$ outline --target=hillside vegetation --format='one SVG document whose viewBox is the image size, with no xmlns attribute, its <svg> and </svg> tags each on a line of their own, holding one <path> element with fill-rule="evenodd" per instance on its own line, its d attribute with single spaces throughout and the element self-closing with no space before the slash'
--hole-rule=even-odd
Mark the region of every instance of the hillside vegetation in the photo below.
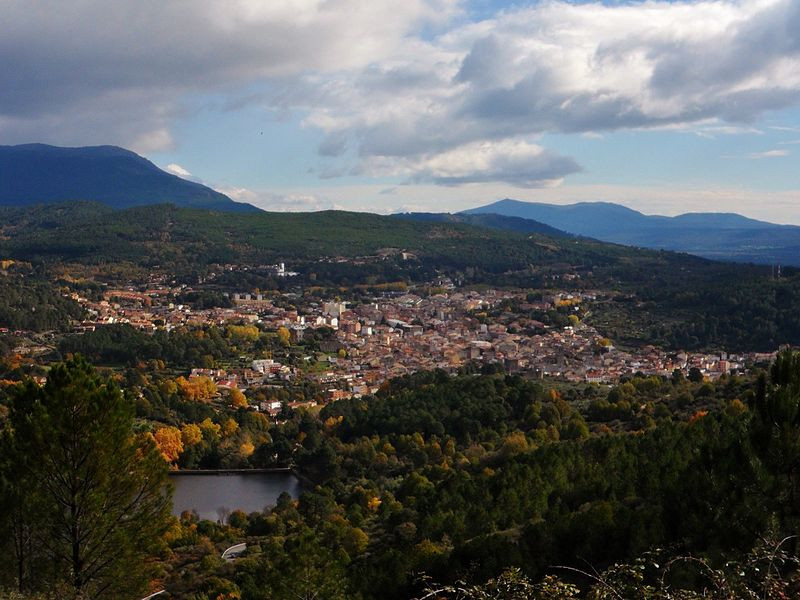
<svg viewBox="0 0 800 600">
<path fill-rule="evenodd" d="M 296 501 L 285 493 L 261 512 L 233 511 L 224 522 L 201 521 L 188 511 L 166 531 L 155 565 L 161 573 L 158 584 L 174 597 L 205 599 L 224 597 L 263 600 L 278 598 L 387 599 L 424 598 L 431 580 L 474 591 L 426 596 L 440 598 L 640 599 L 763 598 L 774 600 L 797 597 L 798 583 L 795 536 L 800 522 L 800 499 L 796 480 L 798 424 L 794 420 L 800 400 L 800 355 L 782 353 L 770 371 L 697 382 L 684 378 L 635 377 L 610 389 L 595 385 L 567 386 L 523 379 L 491 366 L 468 365 L 453 377 L 442 371 L 423 372 L 389 381 L 375 396 L 338 401 L 315 412 L 286 408 L 279 423 L 271 423 L 263 414 L 236 407 L 220 408 L 189 395 L 185 380 L 170 380 L 145 369 L 128 369 L 118 377 L 125 394 L 114 391 L 115 405 L 136 412 L 167 460 L 188 468 L 292 466 L 308 482 Z M 11 407 L 12 425 L 20 426 L 15 403 L 37 400 L 44 393 L 31 384 L 9 390 L 0 403 Z M 17 571 L 10 537 L 3 539 L 9 559 L 0 569 L 0 585 L 13 585 Z M 481 593 L 482 582 L 513 574 L 513 594 Z M 47 590 L 49 570 L 32 571 L 24 582 L 29 590 Z M 230 562 L 219 559 L 220 550 L 246 539 L 246 556 Z M 98 435 L 90 438 L 105 458 L 119 446 Z M 12 512 L 1 513 L 0 527 L 15 528 Z M 39 536 L 46 531 L 32 513 L 31 520 Z M 82 427 L 94 434 L 102 429 L 92 421 Z M 592 577 L 555 566 L 596 572 Z M 111 547 L 108 556 L 119 559 L 119 550 Z M 532 588 L 550 582 L 552 591 Z M 4 474 L 17 475 L 6 461 Z M 710 572 L 715 594 L 708 593 Z M 85 385 L 68 389 L 104 389 Z"/>
<path fill-rule="evenodd" d="M 715 262 L 684 254 L 627 247 L 588 239 L 512 232 L 454 222 L 416 221 L 363 213 L 342 212 L 233 214 L 160 205 L 116 211 L 95 203 L 80 202 L 59 205 L 0 209 L 0 256 L 28 261 L 57 277 L 96 277 L 118 283 L 160 272 L 194 285 L 218 263 L 249 267 L 219 274 L 213 284 L 224 290 L 285 288 L 305 284 L 341 289 L 360 284 L 425 282 L 445 275 L 461 285 L 510 286 L 535 289 L 597 289 L 599 298 L 585 318 L 619 344 L 655 343 L 669 348 L 773 351 L 780 343 L 800 344 L 800 277 L 795 269 L 785 268 L 779 280 L 769 267 Z M 258 272 L 257 266 L 284 261 L 301 275 L 284 280 Z"/>
<path fill-rule="evenodd" d="M 625 260 L 660 262 L 666 256 L 655 252 L 642 252 L 589 240 L 560 239 L 537 234 L 520 234 L 475 227 L 459 223 L 413 222 L 386 216 L 338 211 L 306 213 L 276 213 L 232 214 L 159 205 L 116 211 L 95 203 L 81 202 L 24 209 L 0 208 L 3 225 L 0 250 L 3 254 L 40 262 L 62 261 L 89 264 L 124 261 L 150 266 L 158 264 L 173 271 L 215 263 L 237 262 L 255 264 L 281 259 L 299 261 L 314 260 L 324 257 L 354 257 L 371 255 L 390 249 L 410 251 L 443 267 L 474 267 L 494 272 L 503 272 L 536 266 L 562 264 L 582 266 L 621 264 Z"/>
</svg>

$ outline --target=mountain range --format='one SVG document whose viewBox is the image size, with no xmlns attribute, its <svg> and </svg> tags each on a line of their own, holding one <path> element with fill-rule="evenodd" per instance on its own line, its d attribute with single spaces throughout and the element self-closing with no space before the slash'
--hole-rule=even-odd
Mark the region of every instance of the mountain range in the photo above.
<svg viewBox="0 0 800 600">
<path fill-rule="evenodd" d="M 113 146 L 102 146 L 67 148 L 38 144 L 25 144 L 13 146 L 0 146 L 0 206 L 26 206 L 36 204 L 47 204 L 75 200 L 97 201 L 117 209 L 168 202 L 183 207 L 200 208 L 230 212 L 254 212 L 260 210 L 251 205 L 235 202 L 225 195 L 199 183 L 186 180 L 160 169 L 151 162 L 131 151 Z"/>
<path fill-rule="evenodd" d="M 572 234 L 625 245 L 684 252 L 712 259 L 763 264 L 800 266 L 800 226 L 780 225 L 748 218 L 734 213 L 687 213 L 673 217 L 644 214 L 618 204 L 603 202 L 585 202 L 567 205 L 557 205 L 506 199 L 459 213 L 470 216 L 494 214 L 542 223 Z"/>
<path fill-rule="evenodd" d="M 533 203 L 506 199 L 460 213 L 415 213 L 395 215 L 401 219 L 452 225 L 467 225 L 522 234 L 540 234 L 552 237 L 579 236 L 624 245 L 653 249 L 678 251 L 712 259 L 763 264 L 800 266 L 800 227 L 769 223 L 730 213 L 689 213 L 672 217 L 644 214 L 620 205 L 606 202 L 586 202 L 568 205 Z M 99 202 L 115 210 L 168 203 L 182 208 L 206 209 L 224 212 L 255 213 L 262 211 L 249 204 L 235 202 L 225 195 L 197 182 L 186 180 L 165 171 L 132 151 L 113 146 L 65 148 L 39 144 L 0 146 L 0 207 L 21 207 L 42 204 L 56 204 L 78 200 Z"/>
</svg>

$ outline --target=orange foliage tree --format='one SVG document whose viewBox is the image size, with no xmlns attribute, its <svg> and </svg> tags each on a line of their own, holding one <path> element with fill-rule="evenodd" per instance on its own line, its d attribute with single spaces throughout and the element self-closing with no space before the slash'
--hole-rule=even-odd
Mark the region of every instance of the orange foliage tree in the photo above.
<svg viewBox="0 0 800 600">
<path fill-rule="evenodd" d="M 181 394 L 189 400 L 207 402 L 217 394 L 217 386 L 209 377 L 203 376 L 187 378 L 182 377 L 178 377 L 175 381 Z"/>
<path fill-rule="evenodd" d="M 178 459 L 184 448 L 181 432 L 177 427 L 166 426 L 158 429 L 154 434 L 154 438 L 158 448 L 165 460 L 170 463 L 175 463 Z"/>
<path fill-rule="evenodd" d="M 181 439 L 184 447 L 188 447 L 193 446 L 201 442 L 203 438 L 202 431 L 198 425 L 189 423 L 191 424 L 184 424 L 181 428 Z"/>
<path fill-rule="evenodd" d="M 245 408 L 248 404 L 247 400 L 243 392 L 237 388 L 231 388 L 230 395 L 231 403 L 234 408 Z"/>
</svg>

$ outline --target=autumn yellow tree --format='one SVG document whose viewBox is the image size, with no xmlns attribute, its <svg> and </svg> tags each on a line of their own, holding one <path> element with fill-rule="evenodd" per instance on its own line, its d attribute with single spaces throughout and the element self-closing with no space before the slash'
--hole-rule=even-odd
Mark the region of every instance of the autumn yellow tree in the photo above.
<svg viewBox="0 0 800 600">
<path fill-rule="evenodd" d="M 184 424 L 181 428 L 181 439 L 184 447 L 191 447 L 201 442 L 203 438 L 202 431 L 198 425 L 189 423 L 191 424 Z"/>
<path fill-rule="evenodd" d="M 207 402 L 217 394 L 217 385 L 208 377 L 202 376 L 187 378 L 182 377 L 178 377 L 175 381 L 180 392 L 186 399 L 194 401 L 202 401 Z"/>
<path fill-rule="evenodd" d="M 230 325 L 227 329 L 228 336 L 231 338 L 242 341 L 254 341 L 258 340 L 260 333 L 259 329 L 255 326 L 251 325 Z"/>
<path fill-rule="evenodd" d="M 159 450 L 166 461 L 170 463 L 175 463 L 178 459 L 184 448 L 182 440 L 182 433 L 178 428 L 170 426 L 158 428 L 154 434 L 154 439 Z"/>
<path fill-rule="evenodd" d="M 227 419 L 222 428 L 223 435 L 226 437 L 229 437 L 233 435 L 238 431 L 239 427 L 237 422 L 233 418 Z"/>
<path fill-rule="evenodd" d="M 171 396 L 177 393 L 178 389 L 178 385 L 176 384 L 175 380 L 169 379 L 165 379 L 159 383 L 159 390 L 163 396 Z"/>
<path fill-rule="evenodd" d="M 242 456 L 246 458 L 252 455 L 255 449 L 255 447 L 253 443 L 249 441 L 243 441 L 239 448 L 239 452 Z"/>
<path fill-rule="evenodd" d="M 230 396 L 231 404 L 234 408 L 245 408 L 248 404 L 247 400 L 243 392 L 237 388 L 232 388 L 230 392 Z"/>
<path fill-rule="evenodd" d="M 206 418 L 198 425 L 203 434 L 203 437 L 207 439 L 212 442 L 219 441 L 220 437 L 221 427 L 220 425 L 213 422 L 210 418 Z"/>
</svg>

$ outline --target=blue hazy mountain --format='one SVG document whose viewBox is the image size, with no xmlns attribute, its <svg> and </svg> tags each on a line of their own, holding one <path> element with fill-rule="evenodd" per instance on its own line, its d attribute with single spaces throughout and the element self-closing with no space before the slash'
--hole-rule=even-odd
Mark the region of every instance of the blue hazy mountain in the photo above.
<svg viewBox="0 0 800 600">
<path fill-rule="evenodd" d="M 712 259 L 767 264 L 782 264 L 800 266 L 800 226 L 780 225 L 748 218 L 734 213 L 688 213 L 672 217 L 644 214 L 618 204 L 603 202 L 585 202 L 567 205 L 525 202 L 506 199 L 466 211 L 462 214 L 495 214 L 524 219 L 531 219 L 573 234 L 626 245 L 685 252 Z"/>
<path fill-rule="evenodd" d="M 27 144 L 12 146 L 0 146 L 0 205 L 11 206 L 57 203 L 74 200 L 87 200 L 98 201 L 116 209 L 145 205 L 169 203 L 182 207 L 201 208 L 232 212 L 247 212 L 260 210 L 251 205 L 235 202 L 225 195 L 199 183 L 186 180 L 162 170 L 146 159 L 128 150 L 113 146 L 102 146 L 67 148 L 38 144 Z"/>
</svg>

